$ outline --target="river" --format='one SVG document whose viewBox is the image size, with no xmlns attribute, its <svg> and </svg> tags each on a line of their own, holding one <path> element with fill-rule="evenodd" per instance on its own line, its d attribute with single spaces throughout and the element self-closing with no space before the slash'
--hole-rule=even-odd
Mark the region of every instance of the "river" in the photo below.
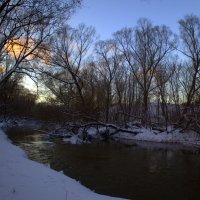
<svg viewBox="0 0 200 200">
<path fill-rule="evenodd" d="M 89 144 L 75 145 L 63 143 L 61 140 L 51 140 L 46 136 L 39 133 L 30 128 L 15 127 L 6 131 L 9 138 L 14 144 L 18 145 L 27 152 L 29 158 L 38 162 L 43 163 L 58 171 L 61 171 L 68 176 L 80 181 L 84 185 L 97 193 L 137 200 L 198 200 L 200 199 L 200 150 L 196 148 L 186 147 L 181 145 L 128 141 L 120 142 L 97 142 Z"/>
</svg>

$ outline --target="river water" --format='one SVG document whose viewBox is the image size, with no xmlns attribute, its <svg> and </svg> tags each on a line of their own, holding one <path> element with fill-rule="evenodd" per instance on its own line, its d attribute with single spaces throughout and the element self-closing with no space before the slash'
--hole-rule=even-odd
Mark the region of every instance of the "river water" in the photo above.
<svg viewBox="0 0 200 200">
<path fill-rule="evenodd" d="M 18 145 L 26 151 L 30 159 L 43 163 L 58 171 L 63 171 L 63 173 L 79 181 L 84 185 L 97 193 L 137 200 L 200 200 L 200 150 L 195 148 L 191 148 L 173 144 L 162 144 L 143 142 L 124 141 L 123 143 L 111 142 L 106 142 L 78 145 L 73 145 L 64 143 L 60 140 L 51 141 L 48 137 L 37 132 L 29 128 L 21 128 L 12 128 L 7 131 L 8 136 L 14 144 Z"/>
</svg>

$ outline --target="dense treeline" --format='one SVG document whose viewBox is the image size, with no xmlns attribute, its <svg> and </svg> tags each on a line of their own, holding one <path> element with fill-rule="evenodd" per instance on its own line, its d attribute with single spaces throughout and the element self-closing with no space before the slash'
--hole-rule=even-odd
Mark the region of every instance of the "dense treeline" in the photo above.
<svg viewBox="0 0 200 200">
<path fill-rule="evenodd" d="M 34 109 L 36 97 L 36 95 L 32 94 L 20 84 L 21 76 L 13 76 L 12 79 L 5 81 L 2 85 L 1 83 L 0 92 L 1 96 L 0 101 L 0 110 L 3 117 L 8 119 L 12 116 L 27 116 L 31 117 L 32 114 Z"/>
<path fill-rule="evenodd" d="M 77 7 L 81 6 L 81 0 L 56 0 L 58 1 L 50 0 L 1 0 L 0 3 L 0 114 L 7 118 L 9 115 L 32 116 L 36 108 L 35 103 L 37 96 L 28 91 L 20 84 L 24 75 L 29 76 L 37 85 L 37 62 L 45 61 L 41 58 L 45 55 L 46 49 L 45 44 L 51 35 L 53 35 L 59 27 L 61 27 L 63 23 L 67 22 Z"/>
<path fill-rule="evenodd" d="M 166 127 L 173 124 L 186 128 L 199 129 L 200 117 L 199 101 L 200 97 L 200 17 L 189 15 L 178 21 L 179 30 L 179 34 L 174 34 L 170 29 L 164 25 L 154 25 L 147 19 L 139 19 L 137 24 L 133 27 L 129 28 L 124 28 L 114 33 L 112 39 L 101 41 L 96 41 L 95 31 L 93 27 L 89 27 L 83 24 L 80 25 L 75 29 L 64 23 L 54 26 L 53 31 L 49 34 L 52 25 L 58 24 L 54 15 L 51 19 L 51 8 L 45 13 L 49 16 L 48 21 L 43 27 L 40 22 L 33 24 L 27 24 L 32 28 L 28 29 L 20 30 L 18 39 L 23 38 L 20 34 L 27 30 L 25 34 L 27 39 L 26 46 L 20 40 L 20 44 L 26 49 L 20 49 L 21 55 L 15 52 L 13 42 L 10 46 L 10 38 L 5 42 L 3 36 L 0 42 L 2 46 L 1 52 L 1 72 L 0 77 L 1 91 L 4 86 L 7 78 L 11 85 L 16 79 L 16 73 L 23 74 L 27 74 L 44 85 L 51 94 L 48 97 L 49 106 L 56 107 L 50 114 L 57 113 L 55 118 L 74 119 L 96 120 L 107 123 L 125 124 L 130 121 L 137 121 L 146 126 L 161 126 Z M 69 1 L 69 7 L 65 7 L 70 13 L 77 5 L 78 1 Z M 45 36 L 45 38 L 40 37 L 39 43 L 33 42 L 35 31 L 37 36 Z M 29 35 L 34 25 L 39 29 L 33 29 L 33 35 Z M 19 46 L 19 41 L 15 39 L 15 43 Z M 40 108 L 45 109 L 44 103 Z M 0 17 L 2 17 L 2 12 L 0 8 Z M 36 97 L 30 97 L 32 101 Z M 46 109 L 46 112 L 52 109 Z M 30 42 L 31 37 L 31 46 L 29 46 Z M 10 49 L 12 46 L 12 54 Z"/>
<path fill-rule="evenodd" d="M 187 16 L 179 21 L 179 35 L 175 35 L 168 27 L 154 25 L 147 19 L 140 19 L 135 27 L 131 28 L 125 28 L 113 34 L 113 38 L 105 41 L 97 41 L 92 52 L 92 56 L 84 59 L 88 55 L 88 51 L 94 37 L 94 29 L 81 24 L 76 30 L 68 27 L 62 28 L 49 40 L 49 51 L 51 52 L 46 59 L 48 60 L 48 67 L 45 65 L 40 69 L 42 73 L 42 81 L 46 86 L 54 95 L 54 99 L 59 104 L 63 104 L 67 113 L 79 112 L 105 122 L 125 123 L 129 121 L 137 120 L 146 125 L 161 125 L 166 127 L 172 124 L 177 124 L 186 128 L 191 127 L 198 127 L 199 117 L 199 107 L 198 109 L 200 82 L 199 76 L 200 62 L 200 19 L 195 16 Z"/>
</svg>

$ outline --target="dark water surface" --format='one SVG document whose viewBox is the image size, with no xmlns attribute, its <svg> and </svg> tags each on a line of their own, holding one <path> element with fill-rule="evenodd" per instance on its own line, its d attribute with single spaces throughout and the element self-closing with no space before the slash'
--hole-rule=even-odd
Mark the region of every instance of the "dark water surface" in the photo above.
<svg viewBox="0 0 200 200">
<path fill-rule="evenodd" d="M 66 144 L 58 140 L 51 143 L 47 137 L 35 131 L 28 128 L 12 128 L 7 131 L 8 137 L 16 144 L 23 148 L 27 153 L 30 159 L 47 164 L 52 168 L 59 171 L 63 171 L 66 175 L 78 180 L 84 185 L 98 193 L 114 196 L 137 200 L 200 200 L 200 149 L 184 147 L 180 145 L 171 145 L 140 142 L 121 144 L 115 142 L 107 143 L 98 143 L 79 145 Z"/>
</svg>

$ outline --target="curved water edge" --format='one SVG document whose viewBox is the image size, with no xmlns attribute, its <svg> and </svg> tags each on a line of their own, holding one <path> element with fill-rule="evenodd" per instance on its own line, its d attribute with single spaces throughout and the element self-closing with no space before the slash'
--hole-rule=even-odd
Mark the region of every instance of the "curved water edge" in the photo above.
<svg viewBox="0 0 200 200">
<path fill-rule="evenodd" d="M 200 185 L 200 149 L 176 144 L 157 143 L 123 140 L 123 142 L 98 142 L 90 144 L 74 145 L 64 143 L 60 140 L 49 140 L 49 138 L 29 128 L 15 128 L 8 129 L 7 134 L 12 141 L 23 148 L 31 159 L 41 162 L 56 170 L 61 171 L 67 175 L 78 180 L 83 184 L 98 193 L 132 199 L 189 199 L 199 199 L 200 193 L 198 186 Z"/>
</svg>

